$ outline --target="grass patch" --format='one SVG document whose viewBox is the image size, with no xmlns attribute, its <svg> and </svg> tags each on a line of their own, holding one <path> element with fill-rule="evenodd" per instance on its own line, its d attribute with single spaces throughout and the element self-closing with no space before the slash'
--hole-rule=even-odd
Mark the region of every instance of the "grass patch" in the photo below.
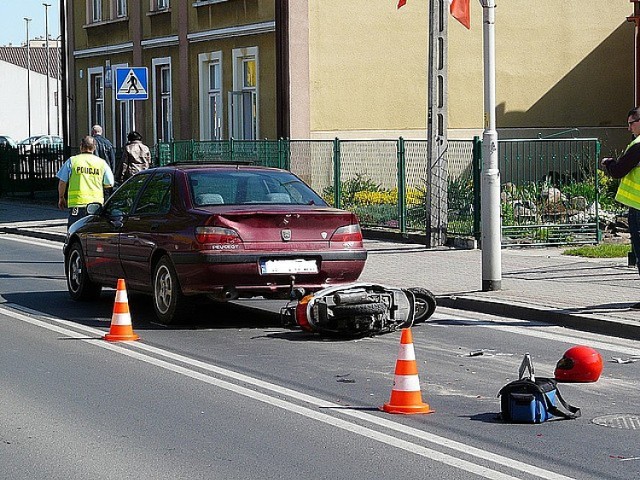
<svg viewBox="0 0 640 480">
<path fill-rule="evenodd" d="M 596 245 L 587 245 L 568 249 L 563 251 L 563 255 L 578 256 L 592 258 L 611 258 L 626 257 L 631 250 L 631 246 L 627 244 L 600 244 Z"/>
</svg>

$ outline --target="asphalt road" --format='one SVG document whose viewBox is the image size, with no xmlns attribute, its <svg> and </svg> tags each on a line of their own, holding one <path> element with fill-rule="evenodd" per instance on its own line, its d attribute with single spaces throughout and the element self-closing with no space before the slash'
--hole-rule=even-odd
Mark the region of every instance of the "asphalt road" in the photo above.
<svg viewBox="0 0 640 480">
<path fill-rule="evenodd" d="M 150 303 L 145 297 L 129 297 L 134 326 L 141 342 L 111 344 L 100 339 L 109 328 L 114 292 L 106 290 L 99 301 L 87 304 L 71 302 L 65 289 L 60 244 L 0 235 L 0 425 L 0 458 L 3 478 L 24 479 L 276 478 L 281 479 L 520 478 L 635 479 L 640 477 L 639 429 L 602 426 L 609 414 L 638 428 L 640 363 L 606 363 L 602 378 L 595 384 L 561 384 L 562 396 L 584 411 L 581 419 L 533 425 L 507 425 L 496 419 L 499 410 L 498 389 L 516 377 L 522 354 L 531 352 L 538 376 L 551 376 L 556 362 L 570 345 L 586 343 L 598 349 L 606 360 L 640 355 L 640 342 L 577 332 L 552 326 L 439 308 L 429 322 L 412 328 L 423 398 L 436 411 L 428 415 L 388 415 L 377 410 L 390 397 L 400 333 L 349 341 L 329 340 L 280 327 L 271 315 L 220 306 L 202 306 L 188 325 L 169 329 L 154 323 Z"/>
</svg>

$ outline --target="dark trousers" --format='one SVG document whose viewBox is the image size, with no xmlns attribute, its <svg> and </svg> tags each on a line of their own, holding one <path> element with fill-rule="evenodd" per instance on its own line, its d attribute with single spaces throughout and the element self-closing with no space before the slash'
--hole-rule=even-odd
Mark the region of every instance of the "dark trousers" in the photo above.
<svg viewBox="0 0 640 480">
<path fill-rule="evenodd" d="M 67 229 L 68 230 L 71 225 L 78 220 L 86 216 L 87 216 L 86 207 L 70 207 L 69 210 Z"/>
<path fill-rule="evenodd" d="M 638 268 L 640 274 L 640 261 L 638 261 L 640 254 L 640 210 L 635 209 L 630 207 L 628 215 L 628 222 L 631 242 L 633 251 L 636 257 L 636 265 Z"/>
</svg>

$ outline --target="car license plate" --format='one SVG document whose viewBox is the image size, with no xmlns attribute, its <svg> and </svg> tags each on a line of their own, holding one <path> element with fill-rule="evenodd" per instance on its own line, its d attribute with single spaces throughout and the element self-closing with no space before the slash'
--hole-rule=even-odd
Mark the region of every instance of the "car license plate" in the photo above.
<svg viewBox="0 0 640 480">
<path fill-rule="evenodd" d="M 315 260 L 295 259 L 288 259 L 284 260 L 261 260 L 260 267 L 261 274 L 282 274 L 305 273 L 318 273 L 318 268 Z"/>
</svg>

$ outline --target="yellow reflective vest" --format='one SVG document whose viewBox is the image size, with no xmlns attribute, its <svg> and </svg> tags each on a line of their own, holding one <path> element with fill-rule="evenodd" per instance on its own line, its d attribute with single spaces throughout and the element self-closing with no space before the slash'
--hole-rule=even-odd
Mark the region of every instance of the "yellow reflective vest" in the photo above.
<svg viewBox="0 0 640 480">
<path fill-rule="evenodd" d="M 619 202 L 630 207 L 640 210 L 640 165 L 635 167 L 627 174 L 622 178 L 616 194 L 615 199 Z M 627 152 L 631 147 L 640 142 L 640 136 L 638 136 L 627 146 L 623 154 Z"/>
<path fill-rule="evenodd" d="M 74 207 L 85 206 L 89 203 L 95 202 L 104 203 L 103 184 L 103 180 L 106 168 L 106 164 L 103 159 L 92 154 L 82 153 L 71 158 L 71 174 L 68 185 L 68 207 Z"/>
</svg>

